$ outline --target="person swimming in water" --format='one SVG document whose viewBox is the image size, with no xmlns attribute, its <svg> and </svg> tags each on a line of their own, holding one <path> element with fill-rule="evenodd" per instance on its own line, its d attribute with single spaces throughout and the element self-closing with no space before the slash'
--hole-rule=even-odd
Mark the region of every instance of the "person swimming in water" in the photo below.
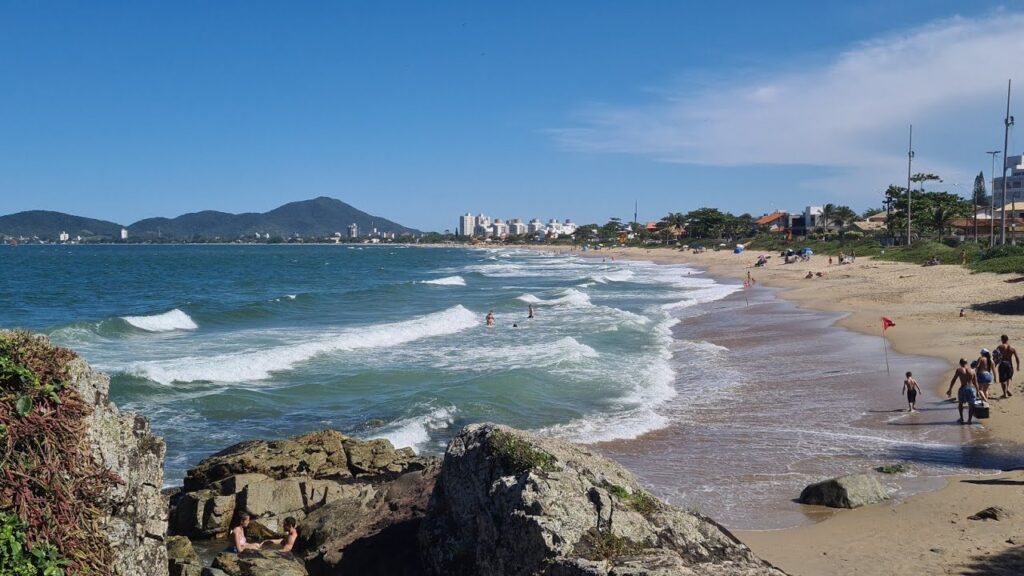
<svg viewBox="0 0 1024 576">
<path fill-rule="evenodd" d="M 245 530 L 250 524 L 251 518 L 249 514 L 243 512 L 238 517 L 238 521 L 229 533 L 229 540 L 231 544 L 228 549 L 229 552 L 240 554 L 248 550 L 261 550 L 261 544 L 252 544 L 247 542 Z"/>
<path fill-rule="evenodd" d="M 266 542 L 280 547 L 277 551 L 284 553 L 288 553 L 292 551 L 296 542 L 298 535 L 297 526 L 297 522 L 295 518 L 289 516 L 284 519 L 283 526 L 286 536 L 282 538 L 277 538 Z"/>
<path fill-rule="evenodd" d="M 493 327 L 495 323 L 495 319 L 494 317 L 493 310 L 490 310 L 486 316 L 485 318 L 486 326 L 491 327 Z"/>
</svg>

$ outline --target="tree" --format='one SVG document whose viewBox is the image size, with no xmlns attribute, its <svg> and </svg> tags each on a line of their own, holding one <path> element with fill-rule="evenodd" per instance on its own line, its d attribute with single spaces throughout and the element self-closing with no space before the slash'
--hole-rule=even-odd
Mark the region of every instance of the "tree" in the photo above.
<svg viewBox="0 0 1024 576">
<path fill-rule="evenodd" d="M 972 197 L 972 214 L 974 234 L 974 241 L 978 242 L 978 228 L 977 217 L 978 207 L 988 205 L 989 201 L 987 194 L 985 181 L 983 172 L 979 172 L 975 179 Z"/>
<path fill-rule="evenodd" d="M 857 216 L 856 212 L 848 206 L 843 205 L 835 208 L 833 217 L 840 228 L 848 227 L 856 220 Z"/>
<path fill-rule="evenodd" d="M 827 231 L 830 222 L 832 222 L 835 217 L 836 206 L 831 203 L 827 203 L 822 209 L 821 218 L 822 216 L 822 221 L 821 226 Z"/>
<path fill-rule="evenodd" d="M 912 176 L 910 180 L 913 182 L 921 184 L 921 192 L 924 192 L 924 185 L 926 182 L 933 181 L 942 182 L 942 178 L 937 175 L 929 173 L 917 173 Z"/>
<path fill-rule="evenodd" d="M 705 208 L 707 207 L 694 210 L 684 214 L 692 236 L 697 238 L 716 237 L 720 237 L 724 230 L 724 226 L 728 215 L 715 208 Z"/>
</svg>

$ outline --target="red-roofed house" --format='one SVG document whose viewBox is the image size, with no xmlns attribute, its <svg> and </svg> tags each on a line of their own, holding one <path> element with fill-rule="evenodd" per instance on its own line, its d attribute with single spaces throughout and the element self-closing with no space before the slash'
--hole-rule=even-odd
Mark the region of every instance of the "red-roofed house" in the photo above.
<svg viewBox="0 0 1024 576">
<path fill-rule="evenodd" d="M 788 228 L 789 222 L 789 214 L 785 212 L 778 211 L 764 215 L 755 221 L 755 225 L 766 227 L 769 232 L 776 233 L 783 232 Z"/>
</svg>

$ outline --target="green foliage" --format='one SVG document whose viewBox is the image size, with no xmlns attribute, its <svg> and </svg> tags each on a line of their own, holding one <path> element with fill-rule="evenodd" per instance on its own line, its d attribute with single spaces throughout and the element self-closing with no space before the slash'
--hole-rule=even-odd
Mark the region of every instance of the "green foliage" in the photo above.
<svg viewBox="0 0 1024 576">
<path fill-rule="evenodd" d="M 38 542 L 30 547 L 26 540 L 26 524 L 15 514 L 0 513 L 0 576 L 64 576 L 64 569 L 70 563 L 60 557 L 55 547 L 45 542 Z"/>
<path fill-rule="evenodd" d="M 656 498 L 650 494 L 642 490 L 630 491 L 623 487 L 612 484 L 606 484 L 609 493 L 638 512 L 645 515 L 650 514 L 658 510 L 659 504 Z"/>
<path fill-rule="evenodd" d="M 551 454 L 535 448 L 528 442 L 516 435 L 499 430 L 494 430 L 490 436 L 490 450 L 499 460 L 505 470 L 512 472 L 516 475 L 536 469 L 544 471 L 553 471 L 555 467 L 555 459 Z"/>
</svg>

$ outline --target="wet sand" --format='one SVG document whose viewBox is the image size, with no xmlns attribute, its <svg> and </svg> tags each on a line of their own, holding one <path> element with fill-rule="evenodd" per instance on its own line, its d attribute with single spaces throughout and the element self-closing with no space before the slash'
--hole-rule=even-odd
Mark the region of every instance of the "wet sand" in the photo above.
<svg viewBox="0 0 1024 576">
<path fill-rule="evenodd" d="M 984 304 L 1020 297 L 1022 288 L 1015 275 L 973 274 L 957 265 L 928 267 L 860 258 L 853 265 L 827 266 L 827 255 L 818 255 L 809 262 L 783 265 L 774 257 L 767 268 L 752 268 L 756 254 L 735 255 L 725 251 L 695 255 L 676 250 L 613 249 L 589 255 L 695 265 L 719 277 L 742 280 L 749 270 L 758 282 L 748 295 L 767 285 L 786 289 L 778 295 L 804 308 L 839 313 L 838 326 L 878 337 L 883 314 L 897 322 L 885 335 L 896 353 L 937 358 L 944 363 L 938 375 L 918 379 L 929 398 L 924 406 L 945 415 L 932 427 L 953 430 L 962 437 L 957 449 L 965 460 L 1008 469 L 1020 468 L 1024 433 L 1024 397 L 1019 376 L 1014 385 L 1014 398 L 993 400 L 992 417 L 979 427 L 955 425 L 955 405 L 942 401 L 957 358 L 974 359 L 982 346 L 992 349 L 1003 332 L 1019 345 L 1024 337 L 1022 318 L 985 312 Z M 1016 470 L 989 476 L 967 475 L 946 477 L 944 488 L 851 511 L 821 511 L 824 521 L 789 529 L 735 532 L 758 554 L 793 575 L 846 574 L 1024 574 L 1024 471 Z M 1012 516 L 1000 521 L 968 520 L 968 516 L 994 504 L 1006 508 Z M 825 273 L 824 278 L 803 279 L 808 271 Z M 741 503 L 748 496 L 741 492 L 734 497 Z M 959 308 L 966 308 L 966 318 L 958 317 Z"/>
</svg>

